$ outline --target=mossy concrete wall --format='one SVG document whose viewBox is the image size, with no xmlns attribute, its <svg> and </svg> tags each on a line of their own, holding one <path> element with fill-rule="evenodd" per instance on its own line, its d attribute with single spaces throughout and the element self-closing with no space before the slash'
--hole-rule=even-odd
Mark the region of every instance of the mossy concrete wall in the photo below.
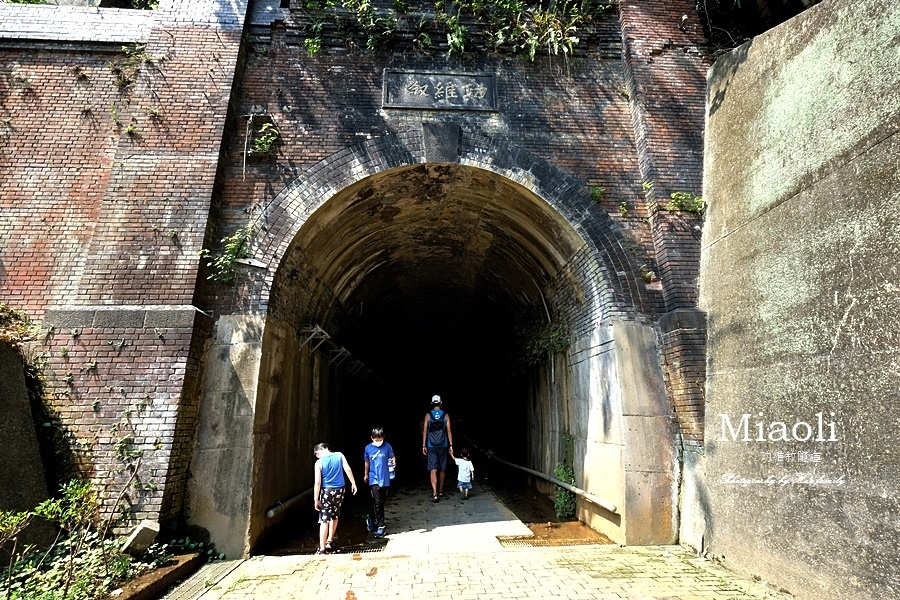
<svg viewBox="0 0 900 600">
<path fill-rule="evenodd" d="M 900 598 L 900 503 L 897 498 L 900 470 L 896 434 L 900 420 L 900 283 L 900 228 L 896 225 L 900 191 L 900 4 L 875 0 L 825 2 L 723 57 L 711 69 L 708 92 L 705 192 L 709 205 L 702 246 L 700 301 L 708 316 L 708 367 L 705 458 L 685 462 L 694 507 L 682 524 L 682 539 L 803 598 Z M 747 414 L 748 442 L 738 423 Z M 736 441 L 724 420 L 725 416 L 738 431 Z"/>
<path fill-rule="evenodd" d="M 667 402 L 663 377 L 659 364 L 645 358 L 657 354 L 656 337 L 653 328 L 643 323 L 613 321 L 602 324 L 576 341 L 565 354 L 558 355 L 553 368 L 542 368 L 532 386 L 528 406 L 529 440 L 528 467 L 552 474 L 561 461 L 566 432 L 573 437 L 575 485 L 615 506 L 616 512 L 578 498 L 577 517 L 617 543 L 633 545 L 675 543 L 678 529 L 677 494 L 678 469 L 674 442 L 676 425 Z M 555 492 L 555 486 L 538 483 L 549 495 Z"/>
<path fill-rule="evenodd" d="M 32 419 L 28 393 L 23 372 L 23 363 L 19 353 L 5 341 L 0 341 L 0 458 L 0 511 L 20 512 L 31 510 L 49 497 L 34 424 Z M 52 526 L 39 520 L 18 536 L 20 543 L 45 544 L 52 542 L 54 533 Z"/>
</svg>

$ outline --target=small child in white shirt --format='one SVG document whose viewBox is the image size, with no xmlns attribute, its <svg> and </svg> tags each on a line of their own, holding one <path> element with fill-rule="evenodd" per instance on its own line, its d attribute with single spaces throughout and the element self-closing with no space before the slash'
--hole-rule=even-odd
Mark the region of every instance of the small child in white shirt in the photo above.
<svg viewBox="0 0 900 600">
<path fill-rule="evenodd" d="M 469 451 L 464 447 L 460 452 L 460 457 L 453 456 L 453 451 L 451 446 L 450 453 L 458 468 L 457 486 L 461 495 L 461 500 L 467 500 L 469 497 L 469 491 L 473 487 L 471 482 L 474 471 L 474 467 L 469 457 Z"/>
</svg>

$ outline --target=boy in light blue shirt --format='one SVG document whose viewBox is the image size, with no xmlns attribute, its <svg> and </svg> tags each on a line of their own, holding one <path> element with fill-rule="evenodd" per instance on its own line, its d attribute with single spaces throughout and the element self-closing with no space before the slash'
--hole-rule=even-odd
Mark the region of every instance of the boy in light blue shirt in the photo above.
<svg viewBox="0 0 900 600">
<path fill-rule="evenodd" d="M 375 531 L 375 538 L 382 538 L 385 534 L 384 508 L 394 470 L 396 466 L 394 453 L 390 444 L 384 441 L 384 428 L 377 427 L 372 430 L 371 437 L 372 443 L 368 444 L 364 451 L 364 479 L 370 487 L 373 503 L 373 512 L 367 519 L 367 527 L 369 531 Z"/>
<path fill-rule="evenodd" d="M 345 480 L 344 474 L 350 479 L 352 493 L 356 495 L 357 487 L 351 468 L 341 452 L 332 452 L 327 443 L 323 442 L 314 446 L 314 453 L 317 459 L 314 465 L 315 482 L 314 487 L 314 502 L 315 508 L 319 513 L 320 533 L 319 546 L 315 554 L 326 554 L 331 552 L 334 539 L 336 533 L 341 506 L 344 498 Z"/>
</svg>

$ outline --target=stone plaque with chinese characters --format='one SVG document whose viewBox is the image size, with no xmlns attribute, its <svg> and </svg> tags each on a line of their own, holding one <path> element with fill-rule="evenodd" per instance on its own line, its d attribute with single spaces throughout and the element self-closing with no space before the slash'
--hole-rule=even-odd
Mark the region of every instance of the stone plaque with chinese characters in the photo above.
<svg viewBox="0 0 900 600">
<path fill-rule="evenodd" d="M 498 111 L 494 74 L 414 72 L 385 69 L 383 88 L 383 108 L 410 108 L 442 110 Z"/>
</svg>

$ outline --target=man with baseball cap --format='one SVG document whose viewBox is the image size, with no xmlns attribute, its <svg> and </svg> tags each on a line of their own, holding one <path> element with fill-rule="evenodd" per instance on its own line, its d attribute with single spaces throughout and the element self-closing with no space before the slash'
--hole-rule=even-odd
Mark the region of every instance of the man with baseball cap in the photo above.
<svg viewBox="0 0 900 600">
<path fill-rule="evenodd" d="M 448 452 L 449 448 L 453 446 L 450 418 L 442 409 L 442 401 L 439 395 L 434 395 L 431 400 L 432 410 L 425 415 L 422 434 L 423 448 L 423 453 L 427 458 L 427 469 L 431 472 L 432 502 L 439 502 L 439 498 L 443 496 L 443 490 Z"/>
</svg>

